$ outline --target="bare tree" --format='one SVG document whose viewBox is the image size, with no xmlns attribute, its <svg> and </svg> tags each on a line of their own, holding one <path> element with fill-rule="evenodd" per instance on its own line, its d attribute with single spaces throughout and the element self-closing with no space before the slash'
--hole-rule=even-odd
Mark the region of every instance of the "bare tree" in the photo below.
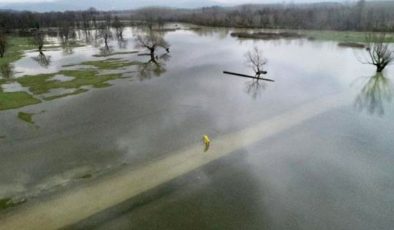
<svg viewBox="0 0 394 230">
<path fill-rule="evenodd" d="M 42 51 L 44 44 L 45 41 L 44 34 L 41 30 L 38 29 L 33 32 L 33 44 L 36 45 L 40 53 L 42 53 Z"/>
<path fill-rule="evenodd" d="M 156 60 L 155 55 L 156 50 L 161 47 L 167 51 L 168 54 L 169 50 L 169 45 L 160 34 L 156 33 L 154 33 L 150 28 L 148 32 L 148 33 L 144 35 L 138 35 L 136 39 L 136 44 L 137 48 L 143 48 L 148 49 L 151 60 Z"/>
<path fill-rule="evenodd" d="M 99 29 L 99 35 L 98 33 L 99 37 L 100 37 L 104 39 L 105 47 L 105 48 L 109 49 L 108 43 L 109 39 L 113 38 L 112 37 L 112 34 L 109 24 L 105 23 L 101 23 L 103 24 L 100 24 Z"/>
<path fill-rule="evenodd" d="M 0 33 L 0 57 L 3 58 L 7 47 L 7 43 L 8 44 L 6 36 L 4 34 Z"/>
<path fill-rule="evenodd" d="M 120 20 L 118 16 L 116 16 L 113 21 L 112 26 L 115 28 L 116 32 L 116 36 L 118 40 L 123 40 L 124 23 Z"/>
<path fill-rule="evenodd" d="M 385 68 L 388 65 L 393 61 L 394 57 L 394 53 L 390 50 L 389 45 L 390 44 L 386 43 L 385 44 L 386 36 L 383 32 L 383 34 L 377 34 L 371 33 L 366 36 L 367 47 L 366 50 L 368 53 L 368 60 L 362 63 L 372 64 L 370 65 L 375 65 L 378 73 L 382 72 Z"/>
<path fill-rule="evenodd" d="M 76 35 L 76 33 L 72 24 L 69 22 L 64 21 L 63 23 L 62 21 L 59 27 L 59 35 L 61 40 L 61 44 L 64 54 L 68 55 L 73 53 L 73 46 L 70 41 L 70 39 L 75 39 Z"/>
<path fill-rule="evenodd" d="M 260 78 L 261 73 L 262 74 L 266 74 L 267 72 L 263 70 L 264 65 L 267 64 L 267 59 L 264 58 L 263 55 L 262 51 L 257 47 L 254 47 L 253 51 L 248 51 L 245 55 L 247 59 L 247 64 L 252 68 L 255 73 L 257 78 Z"/>
<path fill-rule="evenodd" d="M 62 43 L 68 43 L 69 39 L 75 37 L 75 32 L 72 24 L 68 22 L 62 22 L 60 26 L 59 27 L 59 35 L 62 41 Z"/>
</svg>

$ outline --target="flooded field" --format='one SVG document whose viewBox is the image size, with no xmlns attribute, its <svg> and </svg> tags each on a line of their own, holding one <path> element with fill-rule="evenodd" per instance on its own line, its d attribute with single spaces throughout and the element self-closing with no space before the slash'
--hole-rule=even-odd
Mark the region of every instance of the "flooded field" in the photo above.
<svg viewBox="0 0 394 230">
<path fill-rule="evenodd" d="M 20 228 L 42 229 L 43 223 L 47 228 L 86 229 L 367 229 L 391 229 L 393 225 L 394 153 L 394 107 L 391 101 L 394 69 L 391 65 L 381 74 L 375 74 L 375 67 L 359 62 L 365 54 L 364 49 L 340 47 L 335 41 L 318 41 L 303 38 L 256 40 L 242 39 L 231 36 L 232 30 L 209 28 L 191 30 L 186 28 L 161 32 L 169 46 L 169 54 L 163 49 L 158 52 L 158 61 L 153 63 L 143 49 L 136 48 L 135 36 L 142 31 L 136 28 L 126 28 L 123 41 L 111 40 L 107 48 L 100 40 L 89 39 L 80 31 L 78 44 L 62 47 L 54 37 L 42 54 L 34 50 L 26 51 L 25 57 L 1 69 L 0 111 L 0 229 L 9 229 L 17 223 Z M 261 81 L 223 74 L 228 71 L 253 75 L 244 55 L 255 47 L 260 48 L 268 61 L 265 66 L 268 78 L 275 82 Z M 210 149 L 205 149 L 201 139 L 204 134 L 211 138 Z"/>
</svg>

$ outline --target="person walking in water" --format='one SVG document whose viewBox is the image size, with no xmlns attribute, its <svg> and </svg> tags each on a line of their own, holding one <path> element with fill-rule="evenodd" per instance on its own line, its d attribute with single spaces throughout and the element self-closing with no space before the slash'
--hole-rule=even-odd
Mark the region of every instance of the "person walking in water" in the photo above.
<svg viewBox="0 0 394 230">
<path fill-rule="evenodd" d="M 205 146 L 204 152 L 207 152 L 209 148 L 210 144 L 210 140 L 208 136 L 209 135 L 203 135 L 203 142 Z"/>
</svg>

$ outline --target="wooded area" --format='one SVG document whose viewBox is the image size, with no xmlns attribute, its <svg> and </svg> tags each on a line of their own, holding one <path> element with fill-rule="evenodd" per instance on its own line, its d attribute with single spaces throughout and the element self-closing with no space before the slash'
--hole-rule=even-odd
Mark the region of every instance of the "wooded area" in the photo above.
<svg viewBox="0 0 394 230">
<path fill-rule="evenodd" d="M 245 5 L 234 7 L 207 7 L 195 9 L 177 9 L 157 7 L 144 8 L 136 10 L 103 12 L 93 8 L 83 11 L 50 12 L 44 13 L 12 11 L 0 10 L 0 28 L 4 31 L 8 31 L 14 29 L 23 29 L 43 27 L 60 27 L 60 25 L 68 24 L 76 28 L 84 28 L 97 27 L 100 20 L 104 20 L 110 15 L 119 17 L 120 19 L 132 22 L 139 21 L 152 21 L 157 23 L 172 22 L 184 22 L 210 26 L 262 28 L 301 29 L 328 30 L 376 31 L 381 31 L 390 32 L 394 31 L 394 2 L 384 1 L 370 1 L 360 0 L 355 3 L 325 3 L 303 4 L 267 4 Z"/>
<path fill-rule="evenodd" d="M 133 12 L 132 19 L 143 20 L 185 22 L 202 25 L 211 26 L 236 27 L 263 28 L 300 29 L 327 30 L 377 31 L 394 31 L 394 2 L 384 1 L 370 1 L 360 0 L 356 2 L 338 3 L 286 4 L 252 4 L 226 8 L 220 7 L 208 7 L 192 10 L 179 10 L 160 8 L 149 8 L 143 9 Z"/>
</svg>

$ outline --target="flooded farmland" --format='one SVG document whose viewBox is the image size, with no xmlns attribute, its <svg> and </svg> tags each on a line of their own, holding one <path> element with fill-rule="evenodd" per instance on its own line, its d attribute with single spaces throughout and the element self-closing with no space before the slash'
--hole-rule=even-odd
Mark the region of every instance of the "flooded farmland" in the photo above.
<svg viewBox="0 0 394 230">
<path fill-rule="evenodd" d="M 161 33 L 169 46 L 169 52 L 162 50 L 158 53 L 158 62 L 152 63 L 142 49 L 136 48 L 135 37 L 141 30 L 131 27 L 125 29 L 123 41 L 111 40 L 108 47 L 93 39 L 89 42 L 81 31 L 80 44 L 70 47 L 59 45 L 56 41 L 41 54 L 34 50 L 26 51 L 26 55 L 3 70 L 0 93 L 26 97 L 22 106 L 5 105 L 0 114 L 0 204 L 16 204 L 0 210 L 0 230 L 17 223 L 20 228 L 43 229 L 36 223 L 43 217 L 47 228 L 84 229 L 269 229 L 293 229 L 391 229 L 394 224 L 392 216 L 394 203 L 393 154 L 394 108 L 391 102 L 394 69 L 391 65 L 381 74 L 376 74 L 373 66 L 362 64 L 359 60 L 365 54 L 363 49 L 340 47 L 337 42 L 312 40 L 305 38 L 254 40 L 232 37 L 229 30 L 217 28 L 189 29 L 185 28 Z M 267 61 L 265 76 L 275 82 L 261 81 L 223 74 L 228 71 L 253 75 L 244 55 L 255 47 L 261 49 Z M 201 138 L 207 134 L 211 140 L 210 148 L 205 150 Z"/>
</svg>

